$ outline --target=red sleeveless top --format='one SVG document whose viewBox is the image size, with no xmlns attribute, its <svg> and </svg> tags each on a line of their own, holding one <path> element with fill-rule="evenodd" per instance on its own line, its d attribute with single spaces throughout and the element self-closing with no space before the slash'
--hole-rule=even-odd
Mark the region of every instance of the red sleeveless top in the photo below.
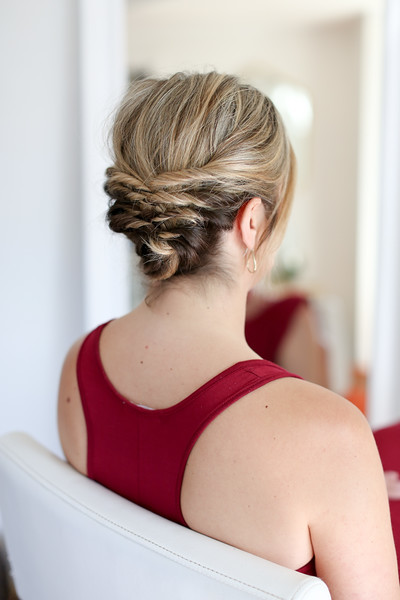
<svg viewBox="0 0 400 600">
<path fill-rule="evenodd" d="M 88 335 L 81 346 L 77 363 L 77 378 L 87 429 L 87 472 L 89 477 L 128 499 L 168 519 L 187 526 L 181 511 L 180 500 L 182 481 L 187 460 L 195 443 L 208 424 L 227 407 L 247 394 L 267 383 L 283 377 L 296 377 L 283 369 L 265 360 L 249 360 L 237 363 L 213 378 L 179 403 L 168 408 L 152 410 L 137 405 L 125 399 L 112 385 L 105 372 L 100 358 L 99 343 L 101 333 L 106 324 L 102 324 Z M 310 563 L 298 571 L 315 574 L 314 567 Z"/>
</svg>

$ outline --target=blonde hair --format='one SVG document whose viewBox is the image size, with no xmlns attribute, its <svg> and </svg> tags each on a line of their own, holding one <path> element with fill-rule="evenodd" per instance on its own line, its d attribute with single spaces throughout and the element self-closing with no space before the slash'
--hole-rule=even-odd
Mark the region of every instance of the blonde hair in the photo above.
<svg viewBox="0 0 400 600">
<path fill-rule="evenodd" d="M 270 99 L 249 85 L 241 84 L 236 77 L 212 72 L 207 74 L 176 74 L 167 79 L 147 79 L 135 82 L 130 87 L 117 112 L 112 133 L 112 141 L 114 164 L 106 170 L 105 190 L 110 199 L 107 217 L 111 230 L 125 234 L 134 244 L 144 273 L 153 281 L 166 280 L 178 275 L 224 271 L 217 259 L 221 232 L 232 229 L 236 217 L 243 204 L 253 197 L 260 197 L 265 207 L 267 225 L 264 239 L 286 226 L 293 188 L 295 159 L 280 116 Z"/>
</svg>

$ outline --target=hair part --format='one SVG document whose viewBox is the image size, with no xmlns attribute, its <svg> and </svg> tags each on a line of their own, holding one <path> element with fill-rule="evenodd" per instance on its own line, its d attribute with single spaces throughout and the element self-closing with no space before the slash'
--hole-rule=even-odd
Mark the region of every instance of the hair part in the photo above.
<svg viewBox="0 0 400 600">
<path fill-rule="evenodd" d="M 295 159 L 280 116 L 270 99 L 249 85 L 241 84 L 236 77 L 212 72 L 205 74 L 176 74 L 167 79 L 144 79 L 131 84 L 117 112 L 112 132 L 113 164 L 106 172 L 105 190 L 110 199 L 107 217 L 110 228 L 116 232 L 123 233 L 134 243 L 144 274 L 152 281 L 163 281 L 177 276 L 195 273 L 212 274 L 224 272 L 220 255 L 221 233 L 232 229 L 236 217 L 243 204 L 253 197 L 260 197 L 265 207 L 267 227 L 261 242 L 286 226 L 293 189 Z"/>
</svg>

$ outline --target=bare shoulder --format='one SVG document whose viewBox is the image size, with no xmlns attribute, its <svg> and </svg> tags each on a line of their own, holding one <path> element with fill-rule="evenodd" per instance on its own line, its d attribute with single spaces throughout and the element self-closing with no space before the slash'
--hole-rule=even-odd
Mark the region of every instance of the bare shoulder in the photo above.
<svg viewBox="0 0 400 600">
<path fill-rule="evenodd" d="M 79 352 L 84 338 L 80 338 L 72 346 L 66 356 L 62 369 L 59 388 L 58 403 L 58 426 L 61 444 L 65 455 L 68 461 L 79 471 L 86 474 L 87 438 L 85 420 L 79 391 L 76 368 Z"/>
<path fill-rule="evenodd" d="M 343 433 L 351 431 L 353 433 L 358 430 L 371 435 L 370 427 L 365 417 L 358 408 L 354 406 L 351 402 L 339 395 L 324 387 L 302 380 L 291 378 L 283 380 L 288 393 L 286 403 L 287 407 L 294 411 L 298 418 L 302 417 L 301 421 L 305 427 L 319 425 L 333 431 L 337 428 Z M 321 431 L 319 428 L 315 430 L 317 436 Z"/>
<path fill-rule="evenodd" d="M 275 392 L 286 390 L 279 403 L 283 421 L 287 420 L 285 435 L 293 434 L 291 451 L 295 453 L 297 490 L 306 515 L 315 554 L 318 575 L 326 581 L 334 598 L 399 598 L 397 567 L 388 507 L 388 501 L 381 462 L 369 424 L 362 413 L 348 401 L 325 389 L 306 382 L 286 379 L 276 385 Z"/>
<path fill-rule="evenodd" d="M 363 472 L 374 473 L 380 478 L 381 464 L 371 429 L 365 417 L 352 403 L 326 388 L 301 380 L 286 378 L 264 387 L 264 399 L 268 400 L 267 405 L 273 419 L 264 420 L 264 426 L 270 428 L 271 424 L 282 438 L 282 446 L 288 450 L 282 454 L 287 458 L 288 466 L 294 463 L 299 482 L 306 481 L 307 485 L 302 486 L 304 494 L 304 501 L 313 513 L 319 509 L 317 504 L 325 501 L 321 485 L 334 485 L 337 490 L 340 481 L 344 482 L 344 476 L 347 470 L 350 478 Z"/>
<path fill-rule="evenodd" d="M 293 440 L 298 438 L 303 440 L 305 450 L 309 448 L 315 450 L 315 444 L 321 444 L 328 449 L 343 448 L 343 444 L 370 443 L 373 439 L 370 427 L 365 417 L 352 403 L 333 392 L 321 386 L 297 378 L 283 378 L 268 384 L 258 390 L 255 409 L 259 406 L 269 409 L 264 413 L 273 415 L 273 419 L 264 419 L 264 425 L 271 420 L 277 425 L 284 436 L 287 432 Z"/>
</svg>

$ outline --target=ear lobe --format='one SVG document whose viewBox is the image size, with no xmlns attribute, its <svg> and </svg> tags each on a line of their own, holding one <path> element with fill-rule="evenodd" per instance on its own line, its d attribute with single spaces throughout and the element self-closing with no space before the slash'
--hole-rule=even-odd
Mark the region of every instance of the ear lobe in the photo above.
<svg viewBox="0 0 400 600">
<path fill-rule="evenodd" d="M 236 224 L 243 243 L 246 248 L 253 249 L 256 245 L 258 230 L 259 232 L 261 214 L 265 217 L 262 202 L 258 196 L 250 199 L 247 203 L 242 206 L 236 218 Z"/>
</svg>

